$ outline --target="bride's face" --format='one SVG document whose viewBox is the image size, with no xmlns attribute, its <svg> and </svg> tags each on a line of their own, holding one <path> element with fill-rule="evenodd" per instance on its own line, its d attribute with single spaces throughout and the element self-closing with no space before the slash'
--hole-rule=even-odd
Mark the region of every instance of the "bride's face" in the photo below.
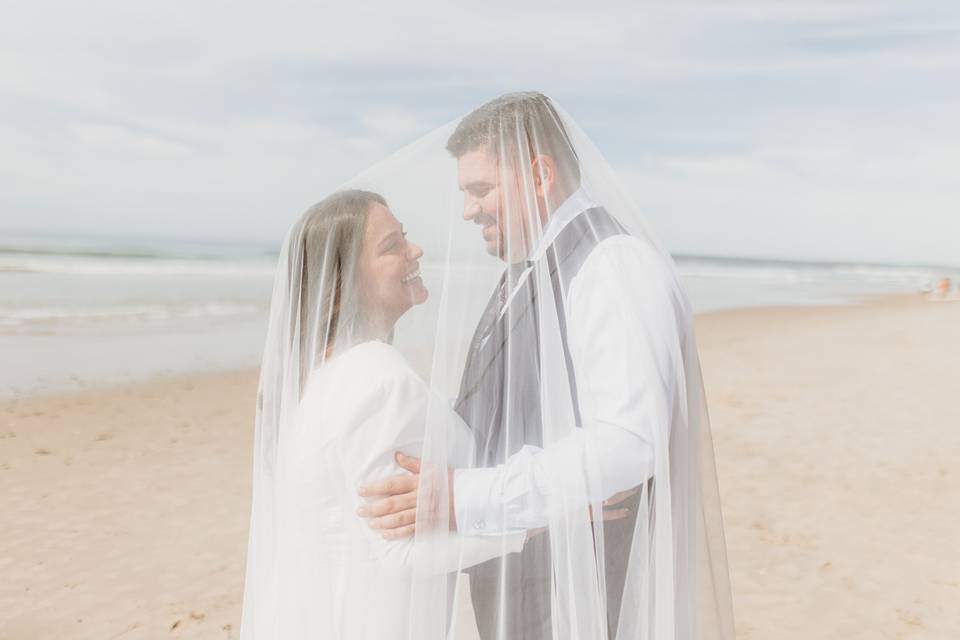
<svg viewBox="0 0 960 640">
<path fill-rule="evenodd" d="M 414 305 L 423 303 L 428 298 L 428 292 L 422 281 L 418 260 L 423 254 L 421 248 L 406 239 L 402 226 L 388 208 L 378 203 L 374 203 L 367 215 L 360 257 L 358 263 L 358 275 L 365 307 L 369 313 L 373 314 L 388 324 L 387 329 L 404 313 Z"/>
</svg>

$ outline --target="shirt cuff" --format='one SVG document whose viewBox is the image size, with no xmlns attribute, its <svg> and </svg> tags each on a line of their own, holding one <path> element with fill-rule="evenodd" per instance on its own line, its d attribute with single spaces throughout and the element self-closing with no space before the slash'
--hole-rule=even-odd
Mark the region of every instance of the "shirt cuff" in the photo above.
<svg viewBox="0 0 960 640">
<path fill-rule="evenodd" d="M 493 494 L 493 490 L 498 478 L 498 468 L 475 468 L 473 469 L 455 469 L 454 474 L 454 509 L 458 534 L 465 536 L 492 536 L 525 533 L 526 528 L 508 528 L 506 521 L 506 507 L 499 505 Z M 521 548 L 526 536 L 518 537 Z"/>
<path fill-rule="evenodd" d="M 507 553 L 517 553 L 521 552 L 525 544 L 528 534 L 528 530 L 524 529 L 511 533 L 507 537 Z"/>
</svg>

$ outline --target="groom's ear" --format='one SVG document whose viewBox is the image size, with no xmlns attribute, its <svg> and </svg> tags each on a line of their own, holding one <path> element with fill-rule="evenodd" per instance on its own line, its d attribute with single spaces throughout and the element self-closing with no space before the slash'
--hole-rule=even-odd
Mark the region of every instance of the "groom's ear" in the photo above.
<svg viewBox="0 0 960 640">
<path fill-rule="evenodd" d="M 532 160 L 531 167 L 536 193 L 539 198 L 546 198 L 553 190 L 556 180 L 556 168 L 554 160 L 549 156 L 540 154 Z"/>
</svg>

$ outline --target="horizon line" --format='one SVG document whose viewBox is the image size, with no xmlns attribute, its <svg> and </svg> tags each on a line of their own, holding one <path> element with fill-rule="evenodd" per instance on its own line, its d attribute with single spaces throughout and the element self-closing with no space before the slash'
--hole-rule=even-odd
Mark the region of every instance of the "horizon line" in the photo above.
<svg viewBox="0 0 960 640">
<path fill-rule="evenodd" d="M 60 252 L 53 250 L 37 248 L 32 251 L 28 248 L 20 249 L 3 243 L 2 235 L 16 235 L 55 238 L 69 238 L 91 240 L 123 240 L 135 242 L 166 242 L 199 245 L 213 245 L 223 247 L 234 247 L 255 248 L 273 255 L 279 255 L 279 244 L 282 240 L 268 242 L 245 239 L 216 239 L 200 237 L 187 237 L 170 234 L 142 235 L 122 233 L 114 234 L 99 232 L 81 232 L 69 230 L 61 231 L 0 228 L 0 253 L 37 253 L 71 255 L 92 255 L 123 257 L 149 257 L 162 258 L 164 254 L 154 253 L 147 255 L 140 253 L 105 253 L 94 250 L 87 252 Z M 674 260 L 709 260 L 721 262 L 745 262 L 831 266 L 857 266 L 914 268 L 960 270 L 960 262 L 955 264 L 919 261 L 892 261 L 886 262 L 874 259 L 841 259 L 778 257 L 760 254 L 746 255 L 735 255 L 720 253 L 695 253 L 684 251 L 668 252 Z"/>
</svg>

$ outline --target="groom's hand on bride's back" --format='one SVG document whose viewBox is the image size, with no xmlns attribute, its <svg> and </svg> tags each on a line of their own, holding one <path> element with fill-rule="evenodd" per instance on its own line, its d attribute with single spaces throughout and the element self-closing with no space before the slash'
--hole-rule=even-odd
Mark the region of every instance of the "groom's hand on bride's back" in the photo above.
<svg viewBox="0 0 960 640">
<path fill-rule="evenodd" d="M 394 457 L 398 465 L 410 473 L 399 474 L 383 479 L 362 484 L 358 489 L 358 494 L 363 497 L 376 499 L 360 507 L 357 512 L 359 516 L 369 519 L 368 523 L 371 528 L 383 531 L 383 537 L 389 539 L 405 538 L 413 535 L 416 529 L 417 499 L 421 475 L 421 464 L 420 459 L 397 452 Z M 447 492 L 449 496 L 448 506 L 450 529 L 456 528 L 453 506 L 453 469 L 447 469 Z"/>
</svg>

